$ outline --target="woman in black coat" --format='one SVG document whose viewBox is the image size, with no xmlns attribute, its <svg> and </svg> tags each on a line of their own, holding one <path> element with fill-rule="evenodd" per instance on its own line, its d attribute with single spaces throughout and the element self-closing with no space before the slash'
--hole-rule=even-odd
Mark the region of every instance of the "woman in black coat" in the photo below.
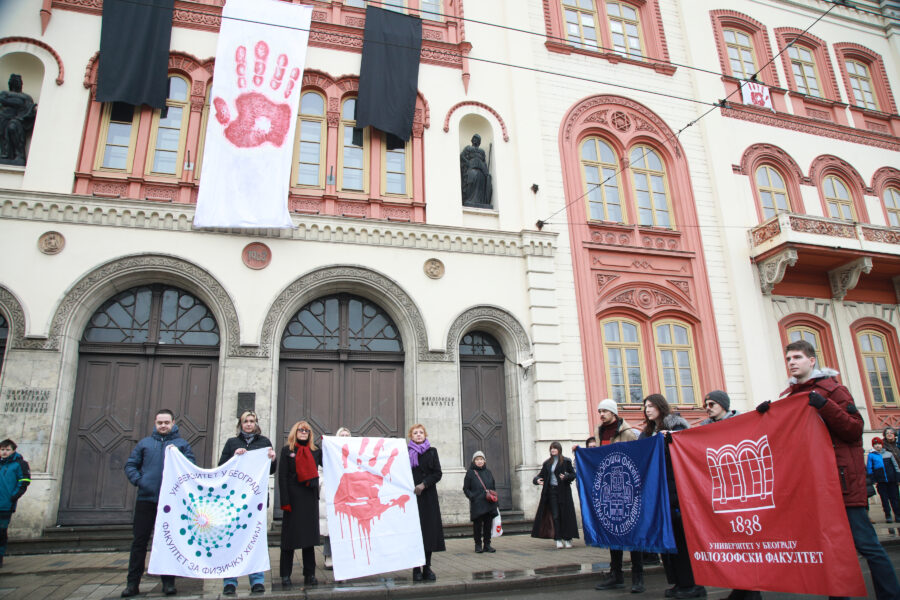
<svg viewBox="0 0 900 600">
<path fill-rule="evenodd" d="M 498 503 L 488 498 L 487 490 L 495 491 L 495 482 L 492 473 L 486 466 L 486 459 L 483 452 L 477 450 L 472 457 L 472 463 L 465 476 L 463 490 L 470 502 L 470 518 L 473 523 L 473 533 L 476 553 L 488 552 L 493 554 L 496 550 L 491 546 L 492 536 L 492 523 L 494 518 L 498 513 Z"/>
<path fill-rule="evenodd" d="M 251 411 L 244 411 L 238 419 L 236 436 L 227 440 L 218 463 L 219 467 L 233 457 L 241 455 L 251 450 L 262 449 L 268 449 L 268 456 L 271 461 L 270 474 L 274 473 L 276 469 L 276 455 L 269 439 L 261 434 L 256 414 Z M 264 572 L 249 574 L 251 593 L 265 593 L 264 580 Z M 235 595 L 238 582 L 237 578 L 225 578 L 223 582 L 224 587 L 223 594 L 228 595 Z"/>
<path fill-rule="evenodd" d="M 289 434 L 287 445 L 282 448 L 278 471 L 281 507 L 284 512 L 281 535 L 280 575 L 283 588 L 291 586 L 294 550 L 298 548 L 302 550 L 304 585 L 317 585 L 314 547 L 320 543 L 319 524 L 319 480 L 318 467 L 322 464 L 320 451 L 314 444 L 314 434 L 307 421 L 299 421 L 293 426 Z"/>
<path fill-rule="evenodd" d="M 419 423 L 410 427 L 409 434 L 408 450 L 414 483 L 425 554 L 425 566 L 413 568 L 413 581 L 436 581 L 436 576 L 431 569 L 431 560 L 432 552 L 445 550 L 442 522 L 436 484 L 442 479 L 442 472 L 437 450 L 431 446 L 424 426 Z"/>
<path fill-rule="evenodd" d="M 577 521 L 571 489 L 571 485 L 575 478 L 575 472 L 571 460 L 563 456 L 561 443 L 553 441 L 550 446 L 550 457 L 543 463 L 541 471 L 533 480 L 533 484 L 542 486 L 541 497 L 535 517 L 531 537 L 550 539 L 555 539 L 557 548 L 572 548 L 571 539 L 579 537 Z"/>
</svg>

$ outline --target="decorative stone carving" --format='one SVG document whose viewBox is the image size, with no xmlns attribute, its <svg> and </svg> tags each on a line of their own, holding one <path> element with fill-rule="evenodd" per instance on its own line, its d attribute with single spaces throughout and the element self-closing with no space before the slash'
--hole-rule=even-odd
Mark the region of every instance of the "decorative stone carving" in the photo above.
<svg viewBox="0 0 900 600">
<path fill-rule="evenodd" d="M 790 227 L 793 231 L 848 238 L 857 238 L 855 225 L 846 222 L 835 220 L 828 220 L 796 216 L 793 215 L 789 217 Z"/>
<path fill-rule="evenodd" d="M 38 247 L 41 252 L 48 255 L 54 255 L 60 253 L 63 249 L 65 245 L 65 238 L 61 233 L 54 231 L 48 231 L 41 235 L 38 240 Z"/>
<path fill-rule="evenodd" d="M 690 287 L 689 282 L 681 280 L 666 280 L 671 284 L 687 297 L 690 298 L 691 296 L 690 291 Z"/>
<path fill-rule="evenodd" d="M 445 272 L 445 267 L 442 261 L 436 258 L 432 258 L 425 261 L 423 268 L 425 275 L 431 279 L 439 279 L 443 277 Z"/>
<path fill-rule="evenodd" d="M 781 233 L 780 219 L 776 218 L 762 225 L 751 230 L 751 235 L 753 246 L 757 246 Z"/>
<path fill-rule="evenodd" d="M 900 244 L 900 232 L 895 228 L 884 228 L 862 225 L 861 227 L 864 239 L 877 242 L 895 244 Z"/>
<path fill-rule="evenodd" d="M 798 259 L 798 254 L 796 250 L 792 248 L 788 248 L 774 256 L 756 264 L 759 273 L 761 289 L 764 295 L 770 295 L 774 286 L 782 281 L 787 268 L 795 265 Z"/>
<path fill-rule="evenodd" d="M 872 259 L 869 257 L 862 257 L 847 264 L 832 270 L 828 272 L 833 298 L 837 300 L 842 300 L 846 296 L 847 292 L 855 288 L 861 274 L 871 272 L 872 268 Z"/>
<path fill-rule="evenodd" d="M 596 276 L 597 284 L 597 289 L 598 293 L 609 283 L 619 277 L 618 275 L 603 274 L 599 274 Z"/>
<path fill-rule="evenodd" d="M 9 91 L 0 91 L 0 164 L 7 164 L 21 166 L 26 166 L 26 142 L 33 128 L 36 117 L 37 107 L 32 97 L 22 91 L 23 83 L 22 75 L 17 74 L 11 74 L 8 81 Z"/>
<path fill-rule="evenodd" d="M 474 328 L 480 323 L 488 322 L 498 326 L 508 333 L 510 339 L 516 343 L 516 356 L 530 356 L 532 352 L 529 338 L 524 328 L 517 319 L 503 309 L 490 306 L 482 306 L 468 309 L 455 319 L 449 330 L 446 344 L 448 360 L 455 360 L 459 340 L 464 333 Z"/>
<path fill-rule="evenodd" d="M 24 334 L 25 328 L 25 317 L 24 312 L 17 298 L 4 287 L 0 286 L 0 309 L 6 318 L 9 328 L 8 332 L 7 345 L 11 348 L 19 348 L 23 347 Z"/>
<path fill-rule="evenodd" d="M 303 301 L 313 299 L 310 294 L 318 295 L 315 289 L 327 284 L 332 291 L 334 283 L 343 284 L 348 291 L 363 287 L 377 290 L 382 296 L 390 299 L 395 310 L 394 319 L 406 322 L 414 332 L 418 361 L 444 362 L 452 359 L 446 352 L 432 352 L 428 350 L 427 337 L 424 321 L 418 308 L 408 294 L 392 280 L 377 272 L 360 267 L 334 266 L 319 269 L 302 276 L 286 287 L 273 302 L 263 324 L 260 343 L 255 356 L 268 357 L 274 349 L 274 345 L 280 337 L 280 332 L 276 332 L 276 326 L 287 322 L 291 312 L 299 309 Z"/>
<path fill-rule="evenodd" d="M 498 112 L 488 105 L 480 102 L 472 101 L 463 101 L 456 104 L 448 110 L 444 120 L 443 129 L 444 132 L 449 132 L 449 124 L 451 115 L 458 109 L 465 106 L 472 106 L 480 108 L 487 111 L 495 117 L 500 125 L 504 142 L 509 142 L 509 136 L 506 124 L 505 122 Z"/>
<path fill-rule="evenodd" d="M 226 332 L 228 356 L 255 356 L 255 348 L 247 349 L 240 347 L 239 321 L 233 301 L 218 281 L 205 270 L 184 260 L 161 255 L 142 255 L 122 258 L 108 262 L 88 274 L 75 284 L 59 305 L 53 318 L 48 339 L 25 340 L 23 347 L 48 350 L 59 350 L 61 337 L 65 334 L 73 313 L 106 284 L 130 275 L 140 274 L 144 282 L 151 282 L 158 273 L 174 274 L 190 285 L 188 291 L 200 291 L 199 297 L 208 305 L 215 315 L 222 332 Z M 109 296 L 116 291 L 109 288 Z M 70 335 L 81 335 L 77 332 Z"/>
</svg>

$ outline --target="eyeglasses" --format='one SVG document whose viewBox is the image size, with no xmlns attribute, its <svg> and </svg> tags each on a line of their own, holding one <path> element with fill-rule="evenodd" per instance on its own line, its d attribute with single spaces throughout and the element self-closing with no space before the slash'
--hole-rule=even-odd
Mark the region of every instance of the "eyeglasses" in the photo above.
<svg viewBox="0 0 900 600">
<path fill-rule="evenodd" d="M 299 428 L 298 431 L 300 432 L 304 432 L 309 433 L 312 431 L 308 428 Z"/>
<path fill-rule="evenodd" d="M 707 408 L 711 408 L 715 406 L 717 404 L 714 402 L 710 401 L 705 403 L 705 407 Z"/>
</svg>

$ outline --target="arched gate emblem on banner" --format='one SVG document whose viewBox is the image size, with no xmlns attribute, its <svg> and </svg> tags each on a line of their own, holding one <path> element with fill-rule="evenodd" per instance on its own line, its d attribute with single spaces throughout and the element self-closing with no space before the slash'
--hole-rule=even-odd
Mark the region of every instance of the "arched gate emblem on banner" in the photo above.
<svg viewBox="0 0 900 600">
<path fill-rule="evenodd" d="M 622 535 L 631 531 L 637 523 L 641 513 L 642 483 L 640 473 L 631 459 L 624 453 L 612 452 L 598 466 L 591 490 L 591 504 L 598 519 L 603 528 L 616 535 Z"/>
<path fill-rule="evenodd" d="M 708 467 L 712 482 L 712 506 L 715 513 L 754 511 L 775 508 L 774 495 L 774 469 L 772 455 L 767 436 L 763 436 L 757 440 L 744 440 L 735 445 L 724 445 L 717 449 L 707 448 L 706 452 Z"/>
</svg>

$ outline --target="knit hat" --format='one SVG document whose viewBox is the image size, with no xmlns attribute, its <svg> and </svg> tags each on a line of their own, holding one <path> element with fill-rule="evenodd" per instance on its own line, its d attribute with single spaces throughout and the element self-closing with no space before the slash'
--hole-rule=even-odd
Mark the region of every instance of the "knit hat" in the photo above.
<svg viewBox="0 0 900 600">
<path fill-rule="evenodd" d="M 874 447 L 875 444 L 879 444 L 883 445 L 883 441 L 881 438 L 877 437 L 876 437 L 872 439 L 872 446 Z"/>
<path fill-rule="evenodd" d="M 618 404 L 613 400 L 608 398 L 599 402 L 598 406 L 597 408 L 598 412 L 605 409 L 611 412 L 616 415 L 618 415 Z"/>
<path fill-rule="evenodd" d="M 486 460 L 486 458 L 483 452 L 479 450 L 474 453 L 472 457 L 472 461 L 473 463 L 476 458 L 480 457 Z"/>
<path fill-rule="evenodd" d="M 712 401 L 720 405 L 726 411 L 730 411 L 730 399 L 727 393 L 723 391 L 719 390 L 715 390 L 710 392 L 706 395 L 705 400 Z"/>
</svg>

